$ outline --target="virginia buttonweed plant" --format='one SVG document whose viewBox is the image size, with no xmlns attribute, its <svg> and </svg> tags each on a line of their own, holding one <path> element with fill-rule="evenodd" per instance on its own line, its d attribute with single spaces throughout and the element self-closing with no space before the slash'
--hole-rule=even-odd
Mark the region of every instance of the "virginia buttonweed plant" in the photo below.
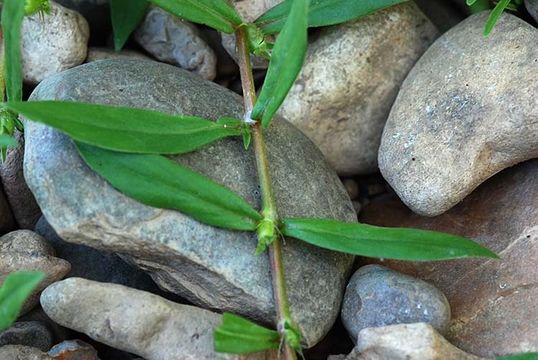
<svg viewBox="0 0 538 360">
<path fill-rule="evenodd" d="M 301 70 L 307 48 L 308 28 L 336 24 L 358 18 L 406 0 L 287 0 L 268 11 L 253 23 L 246 23 L 226 0 L 153 0 L 149 2 L 177 16 L 236 36 L 244 103 L 244 117 L 240 119 L 224 117 L 215 122 L 195 116 L 174 116 L 149 110 L 60 101 L 23 102 L 19 44 L 21 19 L 28 10 L 21 0 L 5 0 L 2 22 L 7 55 L 4 59 L 7 100 L 2 109 L 14 124 L 18 122 L 16 114 L 22 114 L 28 119 L 46 124 L 70 136 L 87 164 L 118 190 L 142 203 L 156 207 L 177 210 L 203 223 L 222 228 L 256 233 L 258 239 L 257 254 L 270 257 L 276 313 L 276 330 L 266 329 L 233 314 L 224 314 L 222 323 L 214 332 L 215 351 L 229 353 L 247 353 L 280 348 L 285 359 L 296 359 L 301 350 L 301 335 L 289 310 L 282 254 L 285 249 L 281 236 L 292 237 L 326 249 L 362 256 L 418 261 L 480 257 L 497 258 L 494 253 L 467 239 L 454 235 L 416 229 L 384 228 L 355 223 L 346 223 L 329 219 L 281 218 L 275 203 L 264 133 Z M 262 209 L 256 209 L 232 191 L 201 175 L 168 159 L 165 155 L 188 153 L 226 137 L 242 137 L 246 151 L 255 151 L 262 202 Z M 132 31 L 143 17 L 149 4 L 144 0 L 110 0 L 116 49 L 121 49 Z M 255 92 L 250 56 L 251 52 L 271 58 L 267 75 L 258 97 Z M 11 143 L 4 137 L 0 137 L 2 147 Z M 278 34 L 276 42 L 271 44 L 269 35 Z M 47 7 L 40 7 L 35 11 L 44 11 Z"/>
</svg>

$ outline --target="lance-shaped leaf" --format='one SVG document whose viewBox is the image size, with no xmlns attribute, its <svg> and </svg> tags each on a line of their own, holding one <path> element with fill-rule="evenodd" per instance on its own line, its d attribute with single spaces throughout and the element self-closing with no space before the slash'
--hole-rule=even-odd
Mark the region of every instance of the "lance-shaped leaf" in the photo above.
<svg viewBox="0 0 538 360">
<path fill-rule="evenodd" d="M 10 327 L 11 325 L 16 319 L 25 301 L 32 292 L 44 278 L 46 274 L 39 272 L 14 272 L 7 276 L 0 288 L 0 332 Z"/>
<path fill-rule="evenodd" d="M 121 50 L 131 34 L 139 23 L 141 22 L 149 5 L 148 0 L 110 0 L 111 17 L 114 34 L 114 44 L 116 50 Z"/>
<path fill-rule="evenodd" d="M 21 27 L 23 18 L 25 14 L 25 1 L 21 0 L 4 0 L 2 8 L 1 24 L 4 42 L 4 52 L 3 54 L 5 83 L 8 101 L 18 101 L 22 100 L 22 72 L 21 45 L 20 41 L 21 37 Z M 1 102 L 5 99 L 0 99 Z"/>
<path fill-rule="evenodd" d="M 268 127 L 274 115 L 284 100 L 297 77 L 303 64 L 307 47 L 307 15 L 310 0 L 295 0 L 291 9 L 290 15 L 286 22 L 282 31 L 275 42 L 267 74 L 262 89 L 252 112 L 252 119 L 261 120 L 264 127 Z"/>
<path fill-rule="evenodd" d="M 403 2 L 408 0 L 312 0 L 308 14 L 308 27 L 317 27 L 338 24 L 362 17 L 380 10 Z M 273 34 L 281 31 L 289 14 L 294 0 L 287 0 L 272 8 L 256 20 L 256 24 L 261 28 L 265 34 Z"/>
<path fill-rule="evenodd" d="M 286 236 L 293 237 L 323 248 L 356 255 L 369 257 L 416 261 L 442 260 L 471 257 L 482 257 L 497 258 L 496 254 L 474 242 L 460 236 L 425 230 L 402 228 L 387 228 L 355 223 L 345 223 L 334 220 L 316 219 L 304 219 L 294 218 L 282 220 L 282 233 Z"/>
<path fill-rule="evenodd" d="M 203 24 L 226 33 L 233 33 L 236 27 L 242 24 L 243 22 L 240 16 L 232 6 L 225 0 L 150 0 L 151 2 L 174 15 L 196 23 Z"/>
<path fill-rule="evenodd" d="M 241 121 L 227 118 L 219 123 L 192 116 L 176 116 L 149 110 L 72 102 L 44 101 L 42 102 L 26 102 L 8 103 L 7 107 L 23 115 L 32 121 L 40 122 L 55 128 L 67 134 L 75 140 L 107 149 L 123 152 L 153 154 L 177 154 L 190 152 L 224 137 L 233 136 L 242 136 Z"/>
<path fill-rule="evenodd" d="M 15 139 L 7 135 L 1 134 L 0 135 L 0 147 L 13 147 L 17 145 L 17 143 Z"/>
<path fill-rule="evenodd" d="M 144 204 L 160 208 L 177 210 L 203 223 L 223 228 L 237 230 L 255 230 L 261 215 L 242 198 L 230 190 L 197 173 L 186 168 L 163 156 L 120 153 L 103 149 L 80 143 L 76 144 L 83 158 L 90 167 L 104 178 L 114 187 L 128 196 Z"/>
<path fill-rule="evenodd" d="M 511 1 L 512 0 L 500 0 L 495 7 L 491 12 L 486 22 L 484 30 L 484 35 L 487 36 L 490 34 L 498 20 L 501 16 L 502 14 L 509 5 Z"/>
<path fill-rule="evenodd" d="M 222 324 L 214 330 L 214 338 L 215 352 L 225 353 L 244 354 L 279 348 L 280 340 L 278 332 L 273 330 L 267 329 L 251 322 L 241 317 L 228 313 L 223 313 Z"/>
</svg>

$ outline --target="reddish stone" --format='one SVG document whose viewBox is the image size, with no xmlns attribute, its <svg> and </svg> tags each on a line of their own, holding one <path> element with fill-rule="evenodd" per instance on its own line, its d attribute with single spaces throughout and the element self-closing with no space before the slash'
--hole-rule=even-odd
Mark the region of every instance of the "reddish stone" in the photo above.
<svg viewBox="0 0 538 360">
<path fill-rule="evenodd" d="M 536 264 L 538 257 L 538 160 L 532 160 L 503 171 L 482 185 L 457 206 L 444 214 L 433 218 L 422 217 L 413 213 L 398 200 L 392 197 L 377 199 L 364 209 L 360 221 L 365 223 L 383 226 L 413 227 L 448 232 L 466 236 L 491 249 L 501 256 L 503 260 L 488 260 L 480 259 L 431 262 L 367 261 L 380 263 L 407 274 L 415 276 L 432 283 L 445 293 L 452 307 L 453 317 L 447 338 L 457 346 L 473 354 L 489 357 L 517 352 L 538 350 L 538 268 Z"/>
</svg>

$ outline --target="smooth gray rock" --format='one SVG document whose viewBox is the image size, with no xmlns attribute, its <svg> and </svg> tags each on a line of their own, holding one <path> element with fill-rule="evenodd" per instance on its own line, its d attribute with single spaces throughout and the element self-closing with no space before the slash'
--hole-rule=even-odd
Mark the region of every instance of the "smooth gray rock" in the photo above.
<svg viewBox="0 0 538 360">
<path fill-rule="evenodd" d="M 16 271 L 40 271 L 46 274 L 45 279 L 41 282 L 24 303 L 21 312 L 23 314 L 32 309 L 38 302 L 38 298 L 41 291 L 50 284 L 63 278 L 70 269 L 70 265 L 67 261 L 54 257 L 54 252 L 51 246 L 42 237 L 37 234 L 27 230 L 18 230 L 0 237 L 0 286 L 9 274 Z"/>
<path fill-rule="evenodd" d="M 51 9 L 50 14 L 37 14 L 24 18 L 22 25 L 22 35 L 21 39 L 22 45 L 23 73 L 25 81 L 34 84 L 38 83 L 49 76 L 83 63 L 87 55 L 87 47 L 89 36 L 89 29 L 87 21 L 78 13 L 51 1 Z"/>
<path fill-rule="evenodd" d="M 492 33 L 487 38 L 482 35 L 488 12 L 473 15 L 446 33 L 433 44 L 415 66 L 403 84 L 385 127 L 379 152 L 380 171 L 404 202 L 415 212 L 427 216 L 436 216 L 456 205 L 480 184 L 501 170 L 526 160 L 538 157 L 538 45 L 538 29 L 511 14 L 503 14 Z"/>
<path fill-rule="evenodd" d="M 0 184 L 0 235 L 4 234 L 9 231 L 15 229 L 15 221 L 11 209 L 7 200 L 4 193 L 1 183 Z"/>
<path fill-rule="evenodd" d="M 134 38 L 145 50 L 159 60 L 171 64 L 175 65 L 198 74 L 205 79 L 211 80 L 215 78 L 216 74 L 216 56 L 213 51 L 202 38 L 199 31 L 196 26 L 187 21 L 174 16 L 157 7 L 152 7 L 145 17 L 143 21 L 134 33 Z"/>
<path fill-rule="evenodd" d="M 351 337 L 355 341 L 359 333 L 363 329 L 371 327 L 379 327 L 397 324 L 405 324 L 421 322 L 429 323 L 440 332 L 446 332 L 450 319 L 450 306 L 444 294 L 430 284 L 418 279 L 397 272 L 379 265 L 367 265 L 355 272 L 347 286 L 342 307 L 342 321 Z"/>
<path fill-rule="evenodd" d="M 21 345 L 33 347 L 47 352 L 53 345 L 53 335 L 46 325 L 37 321 L 28 321 L 26 322 L 16 322 L 11 327 L 0 333 L 0 346 L 13 345 Z"/>
<path fill-rule="evenodd" d="M 402 82 L 415 63 L 438 35 L 437 30 L 413 2 L 407 2 L 362 18 L 358 20 L 323 29 L 318 38 L 309 45 L 304 65 L 299 76 L 279 111 L 281 115 L 299 128 L 318 146 L 334 169 L 341 175 L 353 175 L 377 172 L 377 156 L 384 125 Z"/>
<path fill-rule="evenodd" d="M 24 178 L 23 170 L 24 150 L 24 137 L 22 133 L 17 131 L 15 137 L 19 146 L 7 150 L 6 162 L 0 163 L 0 180 L 3 186 L 6 197 L 10 205 L 14 217 L 19 228 L 32 230 L 41 215 L 41 211 L 38 206 L 33 195 L 28 187 Z"/>
<path fill-rule="evenodd" d="M 160 286 L 205 307 L 233 312 L 270 324 L 275 316 L 268 260 L 266 256 L 254 256 L 256 240 L 252 233 L 227 231 L 204 225 L 178 212 L 144 206 L 116 191 L 82 162 L 70 139 L 40 124 L 27 122 L 25 170 L 28 183 L 49 222 L 62 238 L 68 241 L 122 254 L 150 273 Z M 221 87 L 180 69 L 162 63 L 135 60 L 127 61 L 107 60 L 84 65 L 63 73 L 40 84 L 31 97 L 35 100 L 53 99 L 72 100 L 150 108 L 171 113 L 195 115 L 213 119 L 223 116 L 242 116 L 241 97 Z M 354 210 L 340 180 L 325 162 L 319 151 L 304 135 L 287 122 L 277 119 L 266 135 L 277 205 L 282 216 L 314 217 L 356 221 Z M 304 334 L 307 346 L 311 346 L 326 334 L 337 316 L 347 276 L 353 257 L 317 248 L 293 239 L 287 239 L 284 257 L 292 311 Z M 238 193 L 254 206 L 259 206 L 259 191 L 253 153 L 245 152 L 241 139 L 225 139 L 200 151 L 175 158 L 182 164 L 202 173 Z"/>
<path fill-rule="evenodd" d="M 538 24 L 538 0 L 525 0 L 525 5 L 528 11 L 533 18 Z"/>
</svg>

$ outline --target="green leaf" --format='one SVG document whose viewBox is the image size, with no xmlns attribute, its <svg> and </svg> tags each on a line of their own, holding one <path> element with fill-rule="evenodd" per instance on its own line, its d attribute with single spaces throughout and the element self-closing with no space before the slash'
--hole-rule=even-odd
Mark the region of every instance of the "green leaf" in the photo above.
<svg viewBox="0 0 538 360">
<path fill-rule="evenodd" d="M 538 360 L 538 352 L 531 352 L 527 353 L 523 353 L 510 355 L 498 357 L 497 356 L 496 360 Z"/>
<path fill-rule="evenodd" d="M 362 17 L 383 9 L 403 2 L 408 0 L 312 0 L 308 14 L 308 27 L 317 27 L 338 24 Z M 292 0 L 287 0 L 270 9 L 254 22 L 263 30 L 265 34 L 272 34 L 280 32 L 284 25 L 294 1 Z"/>
<path fill-rule="evenodd" d="M 500 0 L 495 7 L 491 12 L 486 22 L 484 30 L 484 36 L 488 36 L 491 32 L 498 20 L 501 16 L 504 11 L 508 6 L 509 5 L 511 0 Z"/>
<path fill-rule="evenodd" d="M 286 236 L 293 237 L 323 248 L 361 256 L 416 261 L 442 260 L 471 257 L 481 257 L 498 258 L 496 254 L 472 241 L 459 236 L 426 230 L 399 228 L 385 228 L 363 224 L 351 223 L 345 223 L 333 220 L 317 219 L 284 219 L 282 233 Z"/>
<path fill-rule="evenodd" d="M 26 299 L 45 277 L 45 274 L 40 272 L 15 272 L 8 275 L 0 288 L 0 332 L 10 327 L 17 317 Z"/>
<path fill-rule="evenodd" d="M 226 33 L 233 33 L 236 27 L 242 24 L 243 20 L 233 7 L 225 0 L 150 0 L 151 2 L 174 15 L 196 23 L 203 24 Z"/>
<path fill-rule="evenodd" d="M 2 10 L 1 23 L 4 40 L 4 66 L 7 95 L 7 99 L 11 101 L 22 101 L 22 84 L 23 80 L 22 71 L 21 46 L 20 40 L 21 38 L 21 27 L 23 18 L 25 14 L 25 1 L 17 0 L 4 0 Z"/>
<path fill-rule="evenodd" d="M 8 135 L 0 134 L 0 147 L 13 147 L 17 145 L 17 144 L 16 140 L 9 136 Z"/>
<path fill-rule="evenodd" d="M 489 0 L 467 0 L 466 3 L 470 8 L 471 13 L 477 13 L 482 11 L 487 10 L 490 8 Z"/>
<path fill-rule="evenodd" d="M 51 126 L 67 134 L 76 140 L 92 145 L 111 150 L 123 152 L 153 154 L 177 154 L 190 152 L 224 137 L 233 136 L 241 136 L 241 120 L 228 120 L 224 122 L 215 122 L 192 116 L 176 116 L 149 110 L 70 102 L 45 101 L 41 102 L 26 102 L 8 103 L 7 107 L 22 114 L 29 119 Z"/>
<path fill-rule="evenodd" d="M 160 208 L 177 210 L 201 222 L 222 228 L 238 230 L 255 230 L 261 215 L 243 199 L 228 189 L 197 173 L 186 168 L 163 156 L 157 155 L 144 155 L 120 153 L 98 148 L 77 142 L 78 150 L 88 165 L 117 189 L 128 196 L 144 204 Z"/>
<path fill-rule="evenodd" d="M 282 31 L 275 42 L 266 78 L 257 101 L 252 112 L 252 119 L 261 120 L 264 127 L 268 127 L 274 115 L 286 97 L 290 89 L 297 77 L 303 64 L 307 47 L 307 16 L 309 4 L 309 0 L 295 0 L 289 16 Z"/>
<path fill-rule="evenodd" d="M 257 325 L 241 317 L 228 313 L 223 313 L 223 321 L 221 325 L 215 329 L 214 336 L 215 351 L 222 353 L 244 354 L 279 348 L 280 340 L 278 332 Z"/>
<path fill-rule="evenodd" d="M 121 50 L 131 34 L 144 17 L 149 4 L 148 0 L 110 0 L 111 17 L 114 34 L 114 46 L 117 51 Z"/>
<path fill-rule="evenodd" d="M 26 0 L 25 9 L 25 15 L 30 16 L 36 13 L 40 13 L 42 14 L 46 13 L 50 13 L 51 8 L 50 5 L 50 1 L 48 0 Z"/>
</svg>

